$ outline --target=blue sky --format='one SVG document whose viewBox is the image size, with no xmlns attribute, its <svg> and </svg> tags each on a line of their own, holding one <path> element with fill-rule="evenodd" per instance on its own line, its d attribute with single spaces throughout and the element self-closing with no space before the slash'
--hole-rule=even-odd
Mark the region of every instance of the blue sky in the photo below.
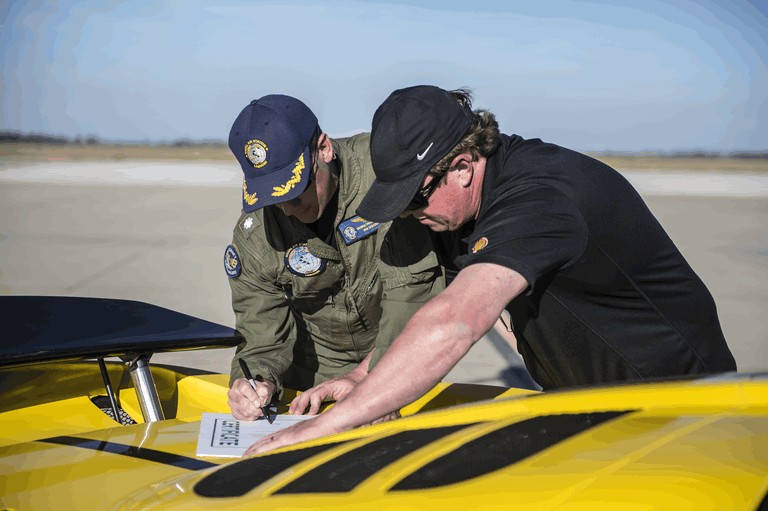
<svg viewBox="0 0 768 511">
<path fill-rule="evenodd" d="M 293 94 L 306 102 L 317 114 L 325 131 L 336 137 L 369 130 L 373 112 L 392 90 L 421 83 L 473 89 L 476 107 L 493 110 L 504 132 L 539 138 L 583 151 L 703 150 L 712 151 L 768 150 L 768 4 L 765 0 L 573 1 L 327 1 L 165 0 L 85 1 L 0 0 L 0 56 L 1 128 L 74 137 L 93 135 L 108 141 L 171 141 L 179 138 L 224 140 L 237 113 L 252 99 L 271 93 Z"/>
</svg>

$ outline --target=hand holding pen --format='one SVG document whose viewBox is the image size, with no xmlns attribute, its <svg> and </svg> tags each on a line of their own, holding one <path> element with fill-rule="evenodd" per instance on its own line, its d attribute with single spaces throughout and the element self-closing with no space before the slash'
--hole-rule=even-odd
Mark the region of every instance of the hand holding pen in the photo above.
<svg viewBox="0 0 768 511">
<path fill-rule="evenodd" d="M 254 391 L 257 391 L 257 387 L 256 382 L 243 358 L 238 359 L 242 371 L 245 378 L 250 384 Z M 268 403 L 266 403 L 262 406 L 258 406 L 261 410 L 263 417 L 271 424 L 275 421 L 275 414 L 270 412 Z M 256 374 L 256 380 L 260 382 L 265 382 L 261 375 Z"/>
</svg>

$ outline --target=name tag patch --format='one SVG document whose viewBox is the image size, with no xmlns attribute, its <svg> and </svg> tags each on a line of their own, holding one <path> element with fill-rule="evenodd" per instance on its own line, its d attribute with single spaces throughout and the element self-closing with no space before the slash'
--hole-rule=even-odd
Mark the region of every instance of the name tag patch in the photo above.
<svg viewBox="0 0 768 511">
<path fill-rule="evenodd" d="M 374 233 L 379 229 L 381 225 L 380 223 L 368 221 L 359 216 L 355 216 L 344 220 L 339 224 L 338 229 L 343 238 L 346 245 L 350 245 L 367 237 Z"/>
</svg>

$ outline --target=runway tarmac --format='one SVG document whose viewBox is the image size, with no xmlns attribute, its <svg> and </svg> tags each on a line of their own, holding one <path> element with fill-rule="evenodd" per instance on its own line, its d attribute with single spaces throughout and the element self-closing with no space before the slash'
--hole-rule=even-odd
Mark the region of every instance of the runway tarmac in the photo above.
<svg viewBox="0 0 768 511">
<path fill-rule="evenodd" d="M 235 323 L 229 301 L 229 289 L 221 259 L 239 213 L 241 173 L 235 164 L 190 162 L 56 162 L 44 163 L 0 162 L 0 294 L 111 297 L 145 301 L 231 326 Z M 715 297 L 723 328 L 741 371 L 768 370 L 766 339 L 768 320 L 768 176 L 759 175 L 683 172 L 625 172 Z M 525 375 L 519 357 L 502 341 L 490 334 L 480 341 L 445 380 L 493 384 L 520 384 Z M 228 373 L 232 350 L 156 355 L 152 360 L 187 365 Z"/>
</svg>

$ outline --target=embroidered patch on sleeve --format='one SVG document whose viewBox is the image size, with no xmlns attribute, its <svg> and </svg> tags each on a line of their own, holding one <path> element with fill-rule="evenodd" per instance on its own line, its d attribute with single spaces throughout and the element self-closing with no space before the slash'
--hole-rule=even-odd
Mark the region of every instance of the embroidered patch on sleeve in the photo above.
<svg viewBox="0 0 768 511">
<path fill-rule="evenodd" d="M 240 258 L 234 245 L 228 245 L 225 250 L 224 255 L 224 269 L 229 278 L 237 278 L 241 273 L 242 267 Z"/>
</svg>

